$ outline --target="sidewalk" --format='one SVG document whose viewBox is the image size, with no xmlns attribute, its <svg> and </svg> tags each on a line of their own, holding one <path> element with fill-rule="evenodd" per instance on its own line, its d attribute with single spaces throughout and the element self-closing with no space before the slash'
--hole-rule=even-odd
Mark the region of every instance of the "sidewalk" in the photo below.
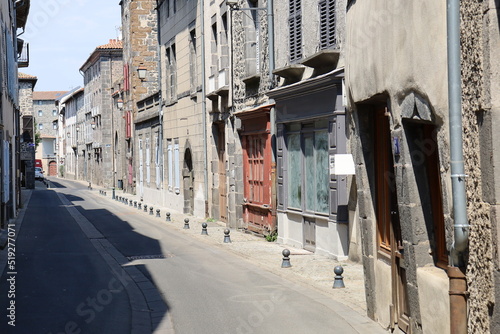
<svg viewBox="0 0 500 334">
<path fill-rule="evenodd" d="M 291 247 L 273 242 L 268 242 L 265 238 L 232 229 L 230 235 L 231 243 L 224 243 L 224 236 L 225 224 L 221 222 L 208 221 L 202 218 L 185 214 L 163 207 L 154 206 L 153 215 L 150 215 L 150 203 L 143 202 L 140 210 L 144 216 L 156 221 L 160 224 L 165 224 L 196 239 L 233 252 L 264 269 L 286 278 L 312 287 L 336 301 L 355 311 L 366 318 L 366 307 L 363 268 L 361 264 L 348 261 L 337 261 L 325 256 L 320 256 L 306 250 Z M 345 288 L 333 289 L 335 273 L 333 271 L 337 265 L 342 265 Z M 112 200 L 112 190 L 93 186 L 93 191 L 97 195 L 125 206 L 127 204 Z M 126 207 L 130 208 L 130 201 L 140 203 L 140 197 L 128 194 L 120 190 L 115 190 L 115 196 L 128 199 L 129 203 Z M 285 248 L 291 251 L 290 260 L 292 268 L 281 268 L 282 258 L 282 252 Z M 201 235 L 202 225 L 205 221 L 207 225 L 208 235 Z M 184 218 L 189 218 L 189 229 L 184 229 Z M 166 221 L 166 212 L 170 212 L 171 222 Z M 156 209 L 160 209 L 160 217 L 156 217 Z M 147 212 L 144 212 L 144 205 L 148 206 Z M 102 192 L 107 192 L 105 196 Z"/>
</svg>

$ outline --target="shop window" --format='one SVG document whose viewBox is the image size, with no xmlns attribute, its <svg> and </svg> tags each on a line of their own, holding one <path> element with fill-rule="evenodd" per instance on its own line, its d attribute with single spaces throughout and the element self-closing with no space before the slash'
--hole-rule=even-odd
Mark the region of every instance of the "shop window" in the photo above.
<svg viewBox="0 0 500 334">
<path fill-rule="evenodd" d="M 311 124 L 298 125 L 301 129 L 300 132 L 287 132 L 287 139 L 288 165 L 288 207 L 303 210 L 312 213 L 328 214 L 329 210 L 329 168 L 328 159 L 329 155 L 328 150 L 328 130 L 325 128 L 318 128 L 318 126 L 326 125 L 326 123 Z M 292 131 L 297 125 L 290 125 L 287 130 Z"/>
</svg>

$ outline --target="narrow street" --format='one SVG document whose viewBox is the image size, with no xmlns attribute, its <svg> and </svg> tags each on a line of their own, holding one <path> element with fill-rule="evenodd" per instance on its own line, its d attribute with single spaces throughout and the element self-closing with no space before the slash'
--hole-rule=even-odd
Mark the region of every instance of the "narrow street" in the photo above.
<svg viewBox="0 0 500 334">
<path fill-rule="evenodd" d="M 351 322 L 360 316 L 347 317 L 337 312 L 342 306 L 315 290 L 282 278 L 260 268 L 232 253 L 192 239 L 134 208 L 129 208 L 99 196 L 96 191 L 90 191 L 80 183 L 53 178 L 53 188 L 47 189 L 40 181 L 32 193 L 21 226 L 16 225 L 18 232 L 15 254 L 15 298 L 5 298 L 10 288 L 10 269 L 5 267 L 0 284 L 2 312 L 0 326 L 0 333 L 246 333 L 360 333 Z M 9 302 L 15 300 L 15 327 L 9 324 Z M 385 333 L 378 325 L 374 324 L 375 332 Z"/>
</svg>

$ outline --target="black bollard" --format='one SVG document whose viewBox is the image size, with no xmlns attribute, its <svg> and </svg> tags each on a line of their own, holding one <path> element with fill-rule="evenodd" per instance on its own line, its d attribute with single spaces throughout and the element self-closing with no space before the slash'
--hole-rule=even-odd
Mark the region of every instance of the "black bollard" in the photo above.
<svg viewBox="0 0 500 334">
<path fill-rule="evenodd" d="M 185 223 L 183 229 L 190 229 L 189 223 L 189 219 L 187 218 L 185 218 L 184 221 Z"/>
<path fill-rule="evenodd" d="M 283 258 L 281 267 L 284 268 L 288 268 L 292 266 L 290 262 L 290 251 L 288 249 L 284 249 L 282 252 Z"/>
<path fill-rule="evenodd" d="M 230 230 L 226 228 L 224 231 L 224 241 L 222 242 L 227 243 L 231 243 L 230 234 Z"/>
<path fill-rule="evenodd" d="M 161 217 L 160 213 L 160 209 L 157 209 L 156 212 L 156 217 Z"/>
<path fill-rule="evenodd" d="M 336 274 L 333 285 L 333 288 L 345 288 L 345 285 L 344 285 L 342 273 L 344 272 L 343 267 L 339 265 L 334 268 L 334 273 Z"/>
<path fill-rule="evenodd" d="M 142 204 L 140 201 L 138 204 L 138 209 L 141 210 L 142 208 Z"/>
<path fill-rule="evenodd" d="M 205 223 L 202 223 L 202 228 L 201 235 L 208 235 L 207 227 L 207 223 L 203 222 Z"/>
<path fill-rule="evenodd" d="M 169 216 L 171 216 L 170 212 L 167 212 L 166 215 L 166 221 L 169 222 L 171 221 L 171 217 Z"/>
<path fill-rule="evenodd" d="M 153 211 L 154 210 L 152 206 L 150 208 L 149 215 L 153 215 L 154 214 Z"/>
<path fill-rule="evenodd" d="M 134 201 L 134 208 L 137 208 L 137 201 Z"/>
<path fill-rule="evenodd" d="M 145 203 L 144 208 L 144 212 L 147 212 L 147 206 Z"/>
</svg>

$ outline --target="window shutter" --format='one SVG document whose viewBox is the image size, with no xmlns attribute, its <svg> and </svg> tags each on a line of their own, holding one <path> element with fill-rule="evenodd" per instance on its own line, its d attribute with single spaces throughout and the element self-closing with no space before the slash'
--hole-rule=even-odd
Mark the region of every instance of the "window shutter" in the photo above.
<svg viewBox="0 0 500 334">
<path fill-rule="evenodd" d="M 277 127 L 277 146 L 276 144 L 277 150 L 277 209 L 283 211 L 285 206 L 284 199 L 285 195 L 284 194 L 284 182 L 283 184 L 284 176 L 284 167 L 285 165 L 283 159 L 283 153 L 284 133 L 283 128 L 284 128 L 283 124 L 278 124 Z"/>
<path fill-rule="evenodd" d="M 301 8 L 301 0 L 290 0 L 289 7 L 289 39 L 290 57 L 290 61 L 294 62 L 302 58 L 302 32 L 301 27 L 302 23 Z"/>
<path fill-rule="evenodd" d="M 130 87 L 129 72 L 129 66 L 128 64 L 124 64 L 123 71 L 124 85 L 123 89 L 125 90 L 123 91 L 129 91 Z"/>
<path fill-rule="evenodd" d="M 320 31 L 320 48 L 323 49 L 336 46 L 337 42 L 336 37 L 336 14 L 335 5 L 336 5 L 334 0 L 324 0 L 319 2 L 320 22 L 319 33 Z"/>
<path fill-rule="evenodd" d="M 131 119 L 131 111 L 127 111 L 126 114 L 126 138 L 131 138 Z"/>
<path fill-rule="evenodd" d="M 334 174 L 330 174 L 330 220 L 341 223 L 348 223 L 348 205 L 347 182 L 347 176 L 338 176 Z M 345 154 L 346 152 L 345 123 L 345 115 L 339 114 L 330 120 L 329 129 L 330 142 L 329 145 L 329 155 L 331 159 L 336 154 Z"/>
</svg>

